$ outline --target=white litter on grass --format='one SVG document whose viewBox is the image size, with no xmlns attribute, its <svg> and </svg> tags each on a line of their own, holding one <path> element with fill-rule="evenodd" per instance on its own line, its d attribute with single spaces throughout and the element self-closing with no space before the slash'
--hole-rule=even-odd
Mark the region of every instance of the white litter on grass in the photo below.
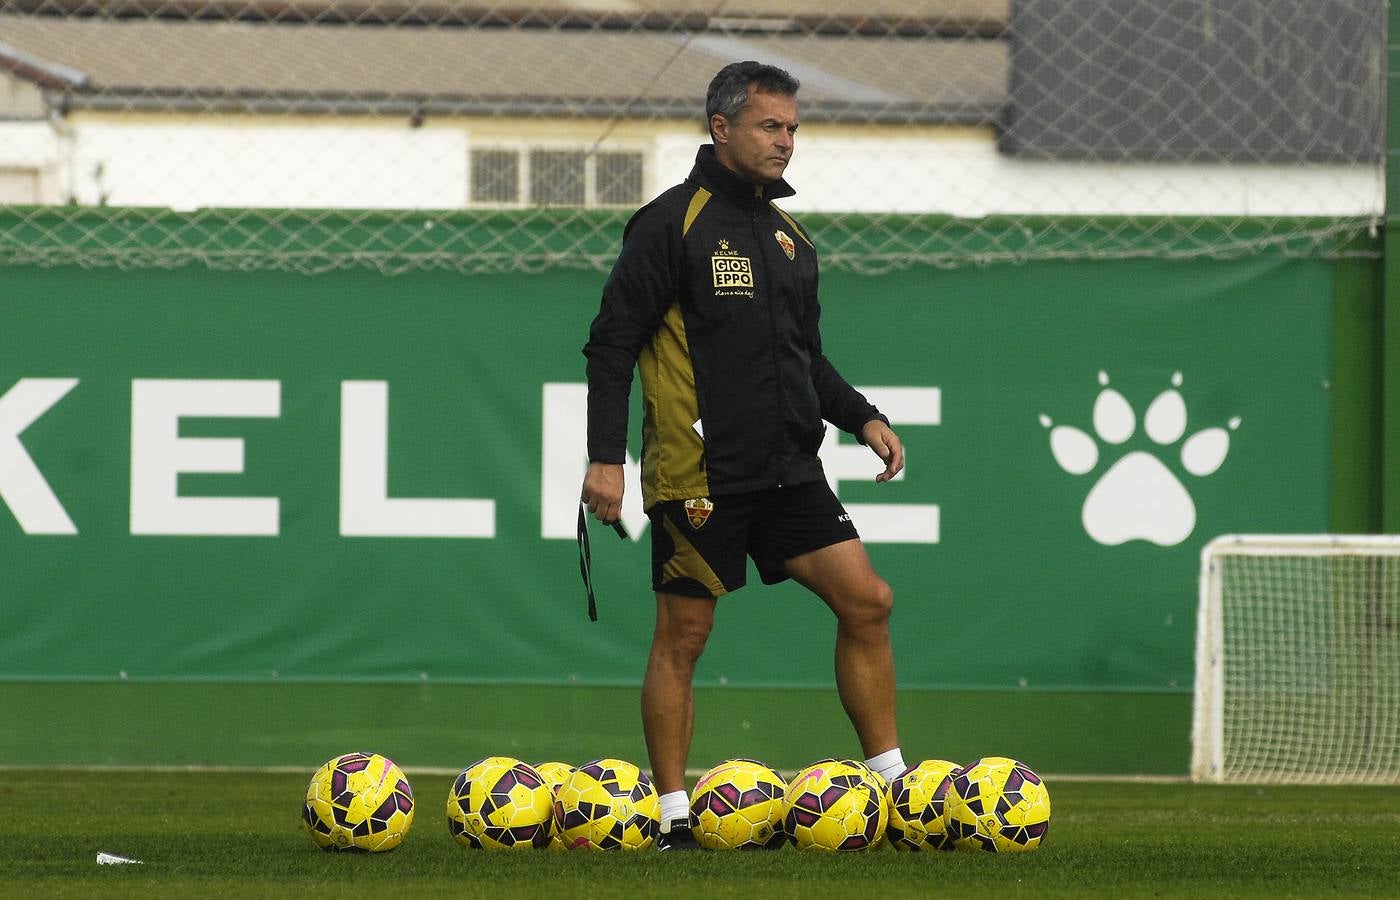
<svg viewBox="0 0 1400 900">
<path fill-rule="evenodd" d="M 98 852 L 96 858 L 97 865 L 143 864 L 142 860 L 133 859 L 103 852 Z"/>
</svg>

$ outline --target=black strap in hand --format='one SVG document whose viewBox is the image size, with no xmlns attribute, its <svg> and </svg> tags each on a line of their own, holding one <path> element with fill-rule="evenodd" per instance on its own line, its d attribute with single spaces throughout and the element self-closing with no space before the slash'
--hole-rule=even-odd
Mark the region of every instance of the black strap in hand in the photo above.
<svg viewBox="0 0 1400 900">
<path fill-rule="evenodd" d="M 581 502 L 579 508 L 577 527 L 577 539 L 579 554 L 580 573 L 586 590 L 588 605 L 588 613 L 590 621 L 597 621 L 596 597 L 592 582 L 591 569 L 591 547 L 588 532 L 585 505 Z M 620 539 L 626 539 L 628 535 L 626 530 L 619 520 L 611 526 Z"/>
</svg>

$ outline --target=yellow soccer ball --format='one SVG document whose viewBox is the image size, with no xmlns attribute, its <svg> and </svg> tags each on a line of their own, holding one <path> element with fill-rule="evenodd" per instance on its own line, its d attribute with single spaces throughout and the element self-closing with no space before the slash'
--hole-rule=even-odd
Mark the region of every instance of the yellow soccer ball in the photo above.
<svg viewBox="0 0 1400 900">
<path fill-rule="evenodd" d="M 886 835 L 897 850 L 916 851 L 953 849 L 951 836 L 946 832 L 944 795 L 937 792 L 957 763 L 934 758 L 907 769 L 889 784 L 889 822 Z"/>
<path fill-rule="evenodd" d="M 378 852 L 392 850 L 402 842 L 413 821 L 415 803 L 407 777 L 390 759 L 374 753 L 350 753 L 333 758 L 320 767 L 310 779 L 303 805 L 303 822 L 313 842 L 327 851 Z"/>
<path fill-rule="evenodd" d="M 1026 852 L 1034 850 L 1041 844 L 1048 829 L 1051 811 L 1050 797 L 1044 781 L 1024 763 L 1005 757 L 985 757 L 953 770 L 947 779 L 944 814 L 948 829 L 957 850 L 973 849 L 991 852 Z"/>
<path fill-rule="evenodd" d="M 707 849 L 776 849 L 786 840 L 783 830 L 785 782 L 773 769 L 758 761 L 743 758 L 727 760 L 713 767 L 696 784 L 691 805 L 691 813 L 696 825 L 693 834 L 700 846 Z"/>
<path fill-rule="evenodd" d="M 558 789 L 574 771 L 574 767 L 564 762 L 548 761 L 533 766 L 545 780 L 553 792 L 557 792 Z"/>
<path fill-rule="evenodd" d="M 554 808 L 554 825 L 564 846 L 569 849 L 612 850 L 639 850 L 651 847 L 660 828 L 660 806 L 658 796 L 648 776 L 631 763 L 613 758 L 595 760 L 577 768 L 559 788 Z"/>
<path fill-rule="evenodd" d="M 800 849 L 824 851 L 859 851 L 877 846 L 884 837 L 888 819 L 888 810 L 883 780 L 863 763 L 852 760 L 825 759 L 813 764 L 800 771 L 789 783 L 785 796 L 784 830 L 791 841 Z"/>
<path fill-rule="evenodd" d="M 446 810 L 449 832 L 460 845 L 475 849 L 529 849 L 547 846 L 550 838 L 554 796 L 544 776 L 531 766 L 513 757 L 495 756 L 482 759 L 465 768 L 456 778 L 447 798 Z"/>
<path fill-rule="evenodd" d="M 562 785 L 573 772 L 575 768 L 567 763 L 556 761 L 548 761 L 535 766 L 536 770 L 542 775 L 551 789 L 552 795 L 557 798 L 559 789 Z M 560 850 L 565 849 L 562 840 L 557 831 L 551 825 L 551 835 L 548 847 L 552 850 Z"/>
</svg>

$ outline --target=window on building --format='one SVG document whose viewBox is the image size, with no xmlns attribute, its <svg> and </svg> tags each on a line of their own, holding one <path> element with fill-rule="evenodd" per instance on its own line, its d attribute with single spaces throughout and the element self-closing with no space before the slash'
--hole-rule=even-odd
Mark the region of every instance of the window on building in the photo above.
<svg viewBox="0 0 1400 900">
<path fill-rule="evenodd" d="M 637 206 L 643 201 L 643 152 L 611 151 L 591 154 L 581 149 L 549 148 L 496 148 L 472 149 L 470 159 L 470 205 L 599 206 Z"/>
<path fill-rule="evenodd" d="M 471 197 L 473 203 L 517 203 L 520 198 L 520 154 L 512 150 L 473 150 L 471 154 Z"/>
<path fill-rule="evenodd" d="M 615 152 L 611 153 L 601 153 L 596 156 L 595 185 L 596 204 L 601 205 L 634 205 L 642 201 L 642 155 L 638 153 Z"/>
<path fill-rule="evenodd" d="M 530 154 L 530 193 L 529 202 L 537 206 L 586 206 L 586 154 L 581 151 L 549 150 L 533 150 Z"/>
</svg>

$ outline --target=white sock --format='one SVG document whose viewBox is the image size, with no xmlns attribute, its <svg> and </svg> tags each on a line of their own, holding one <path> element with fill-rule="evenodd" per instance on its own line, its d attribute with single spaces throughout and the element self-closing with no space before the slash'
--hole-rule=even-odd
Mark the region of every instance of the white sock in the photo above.
<svg viewBox="0 0 1400 900">
<path fill-rule="evenodd" d="M 878 773 L 888 781 L 892 781 L 904 772 L 906 767 L 900 747 L 896 747 L 865 760 L 866 764 Z"/>
<path fill-rule="evenodd" d="M 682 790 L 660 795 L 660 817 L 663 829 L 668 831 L 670 823 L 676 820 L 689 821 L 689 810 L 690 802 L 686 791 Z"/>
</svg>

